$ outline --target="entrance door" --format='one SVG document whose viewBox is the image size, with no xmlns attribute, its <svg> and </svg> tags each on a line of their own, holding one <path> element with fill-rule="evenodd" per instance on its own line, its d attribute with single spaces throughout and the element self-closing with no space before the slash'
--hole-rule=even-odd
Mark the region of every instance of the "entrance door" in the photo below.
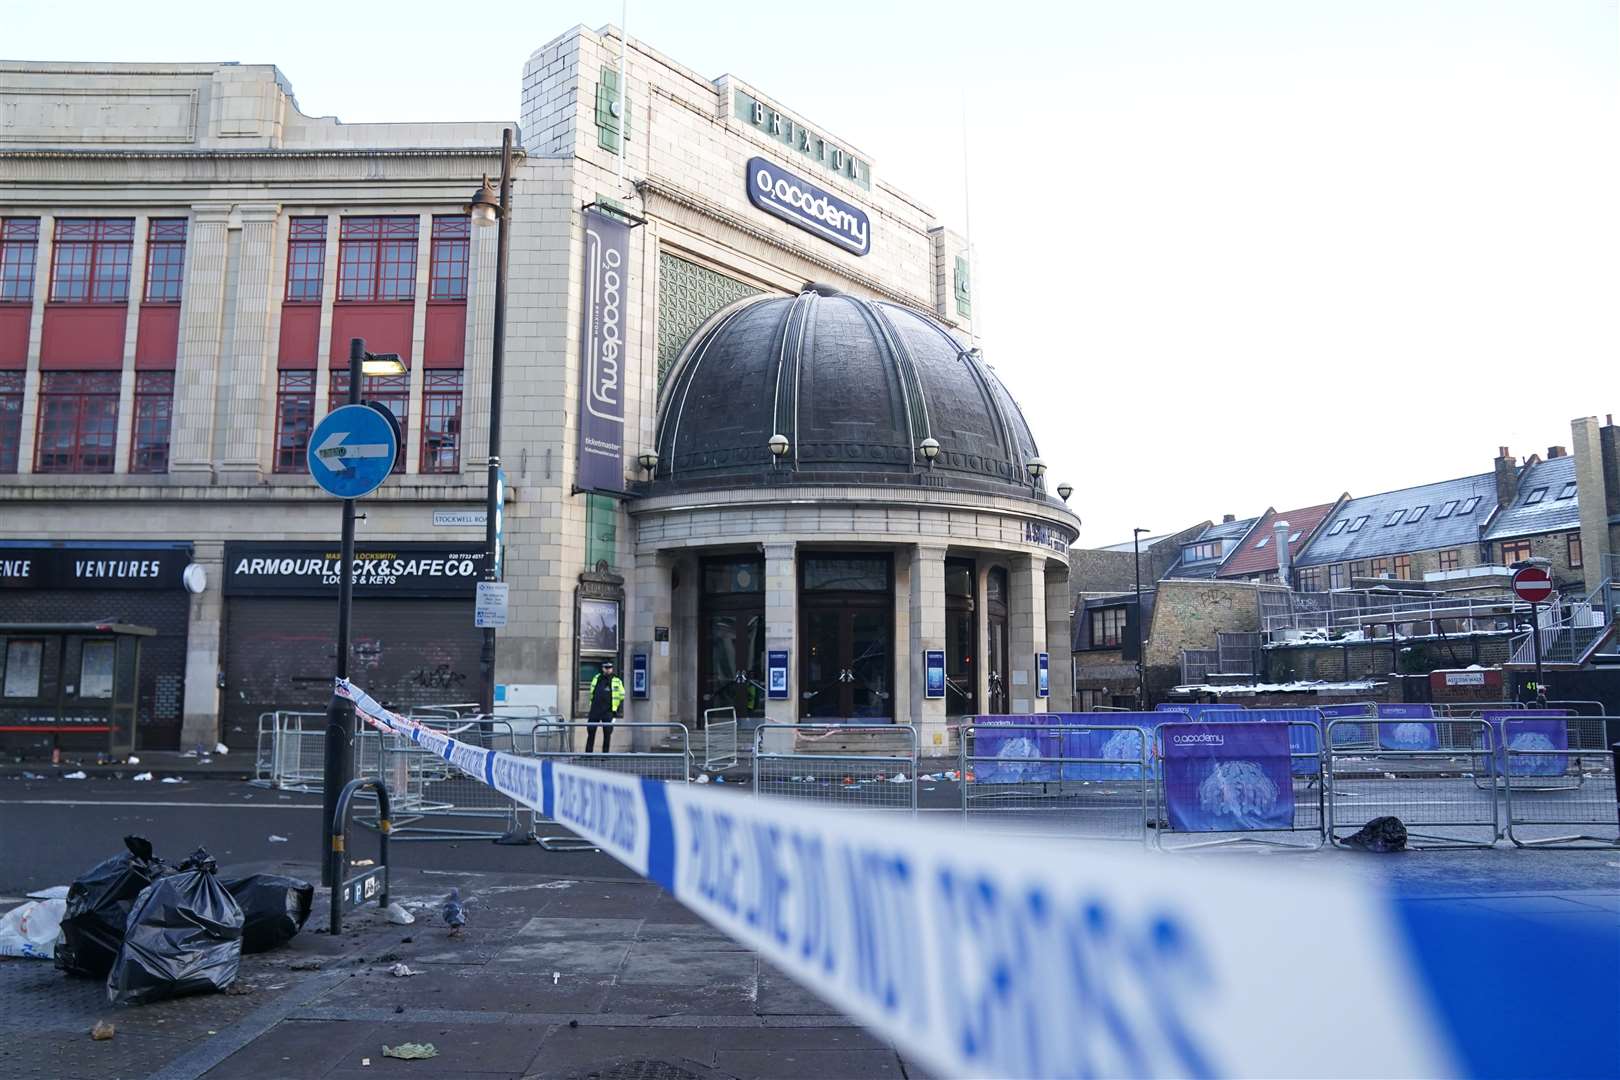
<svg viewBox="0 0 1620 1080">
<path fill-rule="evenodd" d="M 987 576 L 987 622 L 989 655 L 987 660 L 988 712 L 992 714 L 1004 714 L 1008 712 L 1007 657 L 1007 597 L 1008 591 L 1007 570 L 993 567 Z"/>
<path fill-rule="evenodd" d="M 947 558 L 945 566 L 946 651 L 946 689 L 945 708 L 948 716 L 972 715 L 978 712 L 978 627 L 975 598 L 975 567 L 972 560 Z"/>
<path fill-rule="evenodd" d="M 764 566 L 762 558 L 741 556 L 705 559 L 702 565 L 702 593 L 700 598 L 697 712 L 699 720 L 708 709 L 732 707 L 744 727 L 763 718 L 765 705 L 765 661 Z"/>
<path fill-rule="evenodd" d="M 800 559 L 800 716 L 805 718 L 893 722 L 893 600 L 889 556 L 816 556 Z"/>
</svg>

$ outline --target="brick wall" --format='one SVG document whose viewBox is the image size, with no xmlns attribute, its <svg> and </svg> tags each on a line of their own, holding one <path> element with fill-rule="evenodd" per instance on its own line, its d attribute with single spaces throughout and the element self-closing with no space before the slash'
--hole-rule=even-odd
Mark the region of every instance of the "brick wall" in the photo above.
<svg viewBox="0 0 1620 1080">
<path fill-rule="evenodd" d="M 1180 656 L 1184 649 L 1214 649 L 1220 632 L 1258 632 L 1260 628 L 1258 592 L 1264 588 L 1278 588 L 1245 582 L 1168 579 L 1159 583 L 1146 645 L 1146 681 L 1152 696 L 1159 697 L 1180 681 Z"/>
</svg>

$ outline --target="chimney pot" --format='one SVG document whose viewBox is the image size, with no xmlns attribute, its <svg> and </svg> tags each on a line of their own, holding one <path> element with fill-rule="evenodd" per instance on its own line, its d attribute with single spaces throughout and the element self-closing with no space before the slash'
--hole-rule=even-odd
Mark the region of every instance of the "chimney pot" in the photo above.
<svg viewBox="0 0 1620 1080">
<path fill-rule="evenodd" d="M 1499 446 L 1499 458 L 1509 458 L 1511 457 L 1508 445 Z"/>
<path fill-rule="evenodd" d="M 1567 456 L 1568 452 L 1566 447 L 1562 446 L 1549 446 L 1547 454 L 1547 460 L 1551 460 Z"/>
<path fill-rule="evenodd" d="M 1235 515 L 1228 512 L 1227 514 L 1223 514 L 1222 521 L 1224 523 L 1231 523 L 1235 522 Z"/>
</svg>

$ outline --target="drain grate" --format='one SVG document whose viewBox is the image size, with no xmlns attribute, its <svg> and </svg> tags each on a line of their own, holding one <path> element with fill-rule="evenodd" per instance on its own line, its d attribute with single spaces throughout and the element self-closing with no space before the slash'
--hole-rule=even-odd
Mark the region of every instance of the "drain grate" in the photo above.
<svg viewBox="0 0 1620 1080">
<path fill-rule="evenodd" d="M 727 1075 L 705 1067 L 701 1073 L 668 1061 L 652 1059 L 636 1059 L 599 1063 L 595 1065 L 579 1067 L 558 1080 L 734 1080 Z"/>
</svg>

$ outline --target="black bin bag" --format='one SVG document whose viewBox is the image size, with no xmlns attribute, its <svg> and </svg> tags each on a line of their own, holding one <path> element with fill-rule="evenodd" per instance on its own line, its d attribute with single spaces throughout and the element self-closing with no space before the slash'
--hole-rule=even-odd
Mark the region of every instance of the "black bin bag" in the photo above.
<svg viewBox="0 0 1620 1080">
<path fill-rule="evenodd" d="M 128 850 L 97 865 L 70 884 L 55 965 L 71 975 L 104 979 L 113 965 L 121 946 L 131 905 L 146 887 L 172 870 L 154 856 L 151 842 L 141 836 L 129 835 L 123 839 Z"/>
<path fill-rule="evenodd" d="M 226 989 L 237 977 L 242 949 L 243 914 L 236 901 L 217 878 L 216 864 L 201 848 L 171 875 L 160 878 L 140 894 L 131 910 L 124 941 L 107 983 L 109 1001 L 116 1005 L 136 1005 L 183 995 Z"/>
<path fill-rule="evenodd" d="M 283 945 L 300 931 L 311 911 L 314 889 L 311 883 L 295 878 L 271 874 L 256 874 L 242 878 L 224 881 L 223 885 L 236 900 L 243 913 L 242 952 L 249 953 L 268 951 Z"/>
</svg>

